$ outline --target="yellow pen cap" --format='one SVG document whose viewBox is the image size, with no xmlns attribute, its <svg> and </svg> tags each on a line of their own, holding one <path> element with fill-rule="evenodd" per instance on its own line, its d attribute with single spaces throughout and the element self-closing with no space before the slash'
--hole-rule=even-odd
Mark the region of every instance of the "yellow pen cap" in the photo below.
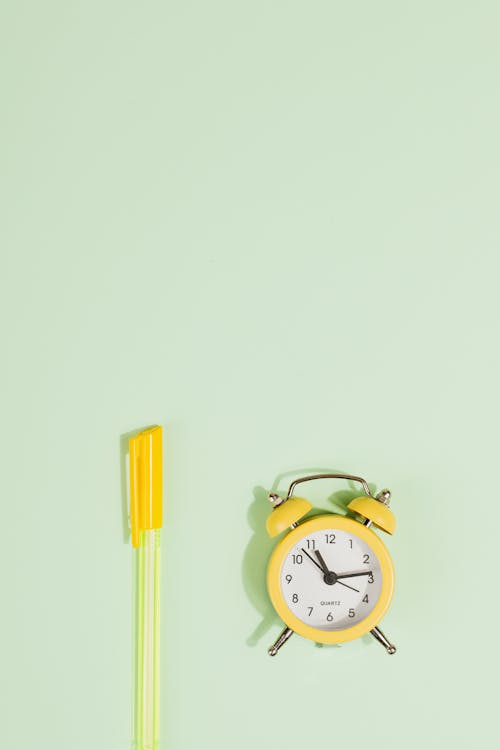
<svg viewBox="0 0 500 750">
<path fill-rule="evenodd" d="M 129 440 L 130 468 L 130 503 L 131 539 L 133 547 L 139 547 L 141 531 L 162 528 L 162 497 L 163 493 L 162 460 L 162 429 L 159 425 L 139 433 Z"/>
</svg>

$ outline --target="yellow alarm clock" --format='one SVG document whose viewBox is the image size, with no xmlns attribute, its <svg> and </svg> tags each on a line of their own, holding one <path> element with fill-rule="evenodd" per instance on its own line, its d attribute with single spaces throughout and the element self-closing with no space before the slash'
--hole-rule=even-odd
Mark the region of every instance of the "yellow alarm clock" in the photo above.
<svg viewBox="0 0 500 750">
<path fill-rule="evenodd" d="M 374 496 L 363 478 L 346 474 L 317 474 L 296 479 L 289 487 L 286 499 L 272 492 L 269 496 L 273 509 L 266 522 L 267 533 L 272 537 L 287 532 L 275 548 L 269 561 L 267 575 L 268 590 L 273 606 L 285 624 L 285 628 L 268 652 L 273 657 L 294 632 L 317 643 L 337 644 L 349 641 L 370 633 L 384 646 L 388 654 L 394 654 L 397 650 L 378 627 L 391 602 L 394 589 L 394 567 L 386 547 L 371 526 L 392 534 L 395 529 L 395 518 L 388 506 L 392 494 L 386 489 Z M 349 503 L 348 508 L 353 517 L 330 513 L 310 516 L 301 521 L 313 507 L 308 501 L 293 494 L 297 484 L 319 479 L 343 479 L 362 484 L 364 494 Z"/>
</svg>

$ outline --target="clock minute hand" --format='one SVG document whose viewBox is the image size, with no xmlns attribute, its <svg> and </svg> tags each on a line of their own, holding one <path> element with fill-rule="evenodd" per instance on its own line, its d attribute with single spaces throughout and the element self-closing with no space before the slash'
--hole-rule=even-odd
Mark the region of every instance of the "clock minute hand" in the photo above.
<svg viewBox="0 0 500 750">
<path fill-rule="evenodd" d="M 315 551 L 315 552 L 322 561 L 322 566 L 303 548 L 300 549 L 322 573 L 324 573 L 323 577 L 324 581 L 330 585 L 337 583 L 358 593 L 360 591 L 346 584 L 339 580 L 337 575 L 331 571 L 329 571 L 322 557 L 319 552 Z"/>
<path fill-rule="evenodd" d="M 355 577 L 367 575 L 372 575 L 372 571 L 365 571 L 357 573 L 341 574 L 337 575 L 338 580 L 339 579 Z"/>
<path fill-rule="evenodd" d="M 358 593 L 359 591 L 353 587 L 346 584 L 339 580 L 339 576 L 334 572 L 329 570 L 324 559 L 319 551 L 315 549 L 315 554 L 321 564 L 321 568 L 324 573 L 324 580 L 326 584 L 333 585 L 337 583 Z"/>
</svg>

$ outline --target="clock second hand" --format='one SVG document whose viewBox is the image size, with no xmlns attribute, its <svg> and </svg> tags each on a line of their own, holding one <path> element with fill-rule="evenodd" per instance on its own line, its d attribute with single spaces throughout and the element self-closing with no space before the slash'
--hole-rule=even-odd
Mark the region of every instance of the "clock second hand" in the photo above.
<svg viewBox="0 0 500 750">
<path fill-rule="evenodd" d="M 324 572 L 321 566 L 310 554 L 303 548 L 301 548 L 301 551 L 312 561 L 315 566 L 319 568 L 322 572 Z"/>
<path fill-rule="evenodd" d="M 328 569 L 322 557 L 317 550 L 316 553 L 323 563 L 324 567 L 317 562 L 303 547 L 301 550 L 313 563 L 317 567 L 321 570 L 321 572 L 325 574 L 325 576 L 332 572 L 328 570 Z M 334 574 L 336 579 L 335 582 L 356 592 L 359 593 L 359 591 L 353 587 L 346 584 L 339 580 L 337 580 L 339 577 Z"/>
<path fill-rule="evenodd" d="M 359 594 L 359 590 L 358 590 L 353 587 L 346 584 L 339 580 L 338 580 L 335 582 L 354 591 Z"/>
</svg>

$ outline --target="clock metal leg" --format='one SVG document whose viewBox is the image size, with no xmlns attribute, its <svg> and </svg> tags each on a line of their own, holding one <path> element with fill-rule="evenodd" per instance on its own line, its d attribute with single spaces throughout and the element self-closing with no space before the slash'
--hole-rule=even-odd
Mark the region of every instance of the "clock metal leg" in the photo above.
<svg viewBox="0 0 500 750">
<path fill-rule="evenodd" d="M 275 656 L 279 650 L 286 642 L 291 636 L 295 632 L 291 629 L 286 626 L 275 642 L 268 650 L 268 654 L 271 656 Z"/>
<path fill-rule="evenodd" d="M 383 645 L 389 655 L 393 655 L 396 651 L 396 647 L 392 644 L 390 642 L 386 637 L 382 631 L 377 627 L 375 627 L 370 631 L 374 638 Z"/>
</svg>

